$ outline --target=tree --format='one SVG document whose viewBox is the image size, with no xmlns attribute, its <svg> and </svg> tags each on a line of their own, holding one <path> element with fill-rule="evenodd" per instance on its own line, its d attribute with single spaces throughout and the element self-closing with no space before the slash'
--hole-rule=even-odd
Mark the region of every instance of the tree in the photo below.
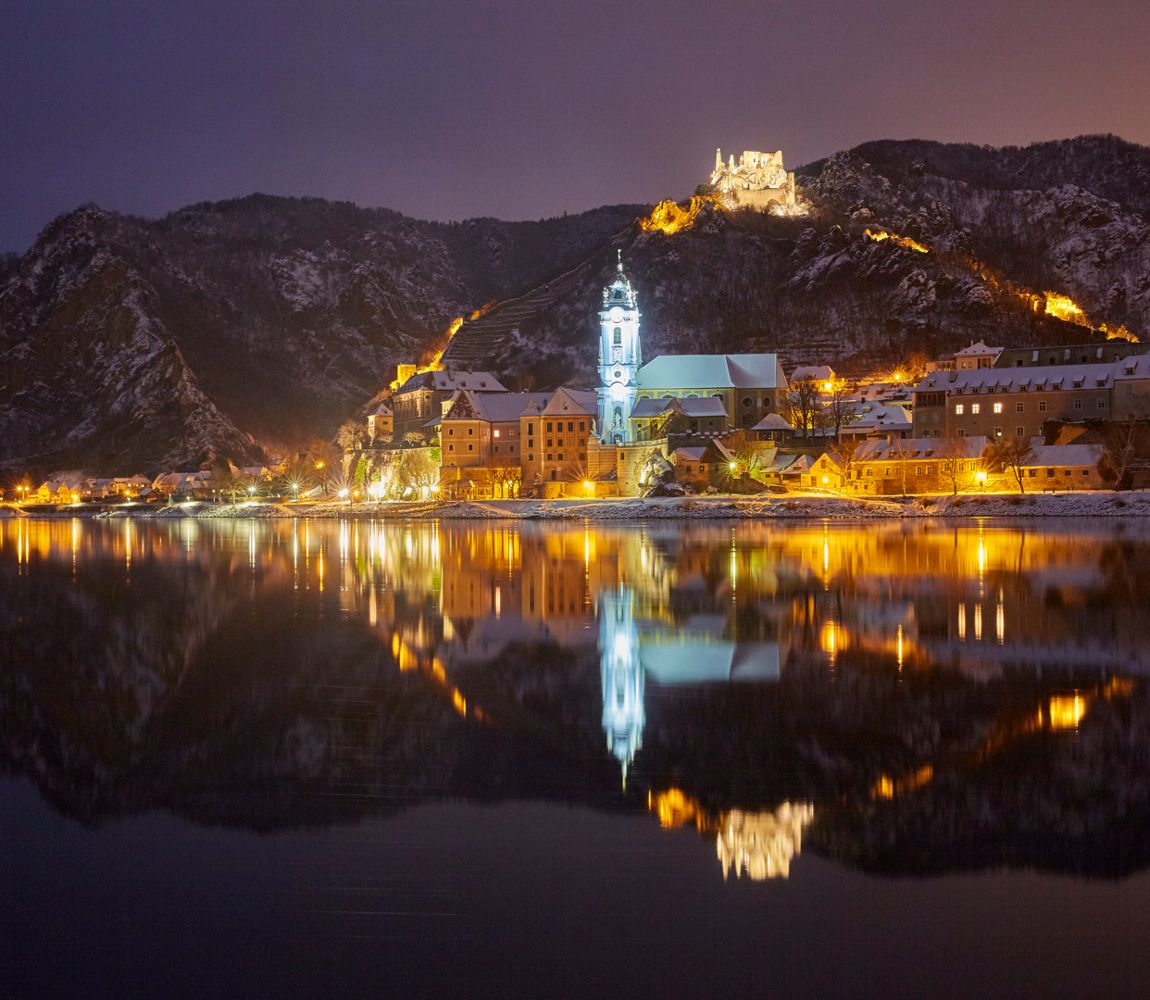
<svg viewBox="0 0 1150 1000">
<path fill-rule="evenodd" d="M 950 432 L 937 439 L 935 450 L 938 457 L 939 478 L 950 486 L 953 496 L 958 494 L 967 464 L 970 460 L 965 438 L 959 436 L 955 433 Z"/>
<path fill-rule="evenodd" d="M 806 436 L 817 427 L 821 425 L 821 419 L 823 412 L 823 404 L 818 384 L 812 379 L 802 379 L 792 383 L 787 393 L 787 405 L 792 426 Z"/>
<path fill-rule="evenodd" d="M 852 472 L 855 460 L 863 440 L 858 435 L 849 435 L 840 438 L 829 446 L 828 453 L 842 471 L 844 486 L 849 486 L 852 476 Z"/>
<path fill-rule="evenodd" d="M 361 450 L 367 439 L 368 434 L 366 426 L 353 418 L 344 422 L 337 431 L 336 440 L 337 446 L 345 452 Z"/>
<path fill-rule="evenodd" d="M 989 455 L 991 462 L 1002 470 L 1018 484 L 1020 494 L 1025 492 L 1024 485 L 1024 467 L 1029 459 L 1033 457 L 1033 450 L 1030 439 L 1024 436 L 1009 438 L 1000 438 L 991 445 Z"/>
<path fill-rule="evenodd" d="M 1129 487 L 1129 474 L 1131 466 L 1138 457 L 1140 440 L 1145 432 L 1147 423 L 1144 417 L 1132 416 L 1126 420 L 1109 422 L 1103 433 L 1103 446 L 1107 463 L 1114 478 L 1116 489 L 1125 489 Z"/>
<path fill-rule="evenodd" d="M 840 436 L 841 428 L 859 420 L 859 415 L 852 391 L 843 380 L 839 380 L 833 384 L 831 390 L 825 394 L 824 415 L 827 425 L 832 428 L 836 439 Z"/>
</svg>

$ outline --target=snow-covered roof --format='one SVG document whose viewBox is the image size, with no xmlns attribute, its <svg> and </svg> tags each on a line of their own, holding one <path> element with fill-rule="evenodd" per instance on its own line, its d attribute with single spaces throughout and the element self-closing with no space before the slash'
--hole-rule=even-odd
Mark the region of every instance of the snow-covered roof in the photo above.
<svg viewBox="0 0 1150 1000">
<path fill-rule="evenodd" d="M 633 407 L 630 415 L 632 419 L 644 419 L 656 417 L 665 412 L 671 407 L 673 400 L 662 398 L 644 398 L 637 401 Z"/>
<path fill-rule="evenodd" d="M 552 396 L 550 402 L 544 404 L 543 413 L 547 415 L 571 414 L 584 415 L 595 417 L 598 413 L 598 394 L 593 390 L 585 390 L 560 387 Z"/>
<path fill-rule="evenodd" d="M 373 416 L 393 416 L 393 411 L 387 405 L 385 402 L 381 402 L 372 415 Z"/>
<path fill-rule="evenodd" d="M 916 388 L 916 392 L 943 391 L 953 394 L 968 394 L 993 392 L 1014 393 L 1033 391 L 1061 391 L 1110 388 L 1117 373 L 1134 362 L 1132 374 L 1124 377 L 1134 377 L 1143 362 L 1141 378 L 1149 377 L 1150 358 L 1143 356 L 1110 363 L 1057 365 L 1016 368 L 989 368 L 953 371 L 937 371 L 929 374 Z"/>
<path fill-rule="evenodd" d="M 448 391 L 467 389 L 478 392 L 507 392 L 506 388 L 491 372 L 474 372 L 446 369 L 438 371 L 425 371 L 412 376 L 392 395 L 401 395 L 408 392 L 430 389 Z"/>
<path fill-rule="evenodd" d="M 702 447 L 680 447 L 675 449 L 673 453 L 674 457 L 678 460 L 698 462 L 702 462 L 708 449 L 704 446 Z"/>
<path fill-rule="evenodd" d="M 989 440 L 982 435 L 946 439 L 939 438 L 873 439 L 863 441 L 854 455 L 854 462 L 905 460 L 935 460 L 952 457 L 966 459 L 977 459 L 983 455 Z"/>
<path fill-rule="evenodd" d="M 676 411 L 690 418 L 727 417 L 726 408 L 722 400 L 714 397 L 688 397 L 684 398 L 645 398 L 638 401 L 632 409 L 631 419 L 642 419 L 656 417 L 668 411 Z"/>
<path fill-rule="evenodd" d="M 770 413 L 750 429 L 754 431 L 793 430 L 793 426 L 786 421 L 779 413 Z"/>
<path fill-rule="evenodd" d="M 470 390 L 461 390 L 453 396 L 443 420 L 482 420 L 491 423 L 516 423 L 523 414 L 543 412 L 555 394 L 548 392 L 474 392 Z"/>
<path fill-rule="evenodd" d="M 867 402 L 854 405 L 852 409 L 852 418 L 841 430 L 847 433 L 858 433 L 878 429 L 899 432 L 910 429 L 912 421 L 904 407 L 891 403 Z"/>
<path fill-rule="evenodd" d="M 800 381 L 833 382 L 835 377 L 834 370 L 827 365 L 809 365 L 796 367 L 792 372 L 790 378 L 792 382 Z"/>
<path fill-rule="evenodd" d="M 1002 352 L 1003 347 L 990 347 L 982 341 L 978 341 L 969 345 L 969 346 L 956 352 L 954 356 L 957 358 L 971 356 L 971 357 L 992 355 L 996 356 Z"/>
<path fill-rule="evenodd" d="M 1102 459 L 1104 452 L 1103 445 L 1085 443 L 1058 445 L 1033 444 L 1031 448 L 1032 455 L 1022 463 L 1024 467 L 1096 467 Z"/>
<path fill-rule="evenodd" d="M 642 389 L 721 389 L 725 388 L 772 389 L 785 387 L 787 383 L 777 356 L 773 354 L 727 354 L 697 355 L 665 355 L 657 357 L 640 368 L 637 377 L 638 386 Z"/>
</svg>

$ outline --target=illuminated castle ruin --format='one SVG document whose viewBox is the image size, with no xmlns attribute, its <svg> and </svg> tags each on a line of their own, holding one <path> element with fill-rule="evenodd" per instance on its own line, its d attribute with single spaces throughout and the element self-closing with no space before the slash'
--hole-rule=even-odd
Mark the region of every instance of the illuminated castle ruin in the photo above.
<svg viewBox="0 0 1150 1000">
<path fill-rule="evenodd" d="M 784 169 L 782 151 L 772 152 L 744 151 L 737 162 L 732 154 L 727 163 L 723 161 L 720 149 L 716 149 L 714 169 L 710 177 L 710 183 L 723 203 L 729 208 L 749 207 L 764 210 L 776 205 L 786 212 L 796 209 L 795 177 L 793 173 Z"/>
</svg>

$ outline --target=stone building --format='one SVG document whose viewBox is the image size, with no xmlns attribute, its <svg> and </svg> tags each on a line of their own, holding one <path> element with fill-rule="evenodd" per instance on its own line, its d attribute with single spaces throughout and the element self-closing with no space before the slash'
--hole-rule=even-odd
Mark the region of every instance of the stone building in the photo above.
<svg viewBox="0 0 1150 1000">
<path fill-rule="evenodd" d="M 793 172 L 786 171 L 781 151 L 769 152 L 743 151 L 737 163 L 732 153 L 727 162 L 723 161 L 721 149 L 716 149 L 714 168 L 710 177 L 710 184 L 727 207 L 734 208 L 748 207 L 763 210 L 775 205 L 792 210 L 796 205 L 795 180 Z"/>
<path fill-rule="evenodd" d="M 491 372 L 474 372 L 446 369 L 438 371 L 426 371 L 411 376 L 390 396 L 389 405 L 393 415 L 393 439 L 401 442 L 408 433 L 416 433 L 428 438 L 436 436 L 436 426 L 443 413 L 443 406 L 457 391 L 466 390 L 476 393 L 500 393 L 508 390 Z"/>
<path fill-rule="evenodd" d="M 930 373 L 914 390 L 913 424 L 915 437 L 960 436 L 1011 437 L 1041 437 L 1046 420 L 1081 422 L 1088 419 L 1119 420 L 1150 415 L 1150 356 L 1139 355 L 1107 363 L 1061 365 L 1015 368 L 996 368 Z"/>
</svg>

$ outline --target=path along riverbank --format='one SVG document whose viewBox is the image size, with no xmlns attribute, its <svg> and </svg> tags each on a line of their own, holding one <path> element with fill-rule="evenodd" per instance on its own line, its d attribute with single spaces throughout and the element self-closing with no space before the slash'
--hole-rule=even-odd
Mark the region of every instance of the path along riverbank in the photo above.
<svg viewBox="0 0 1150 1000">
<path fill-rule="evenodd" d="M 761 496 L 712 496 L 647 499 L 641 498 L 472 501 L 433 503 L 262 503 L 215 504 L 191 502 L 158 505 L 140 504 L 102 505 L 98 504 L 6 506 L 0 509 L 0 517 L 122 517 L 155 519 L 178 518 L 451 519 L 570 520 L 602 521 L 699 518 L 714 519 L 835 519 L 963 517 L 1150 517 L 1150 491 L 1091 491 L 1050 494 L 967 494 L 939 496 L 868 498 L 813 493 Z"/>
</svg>

